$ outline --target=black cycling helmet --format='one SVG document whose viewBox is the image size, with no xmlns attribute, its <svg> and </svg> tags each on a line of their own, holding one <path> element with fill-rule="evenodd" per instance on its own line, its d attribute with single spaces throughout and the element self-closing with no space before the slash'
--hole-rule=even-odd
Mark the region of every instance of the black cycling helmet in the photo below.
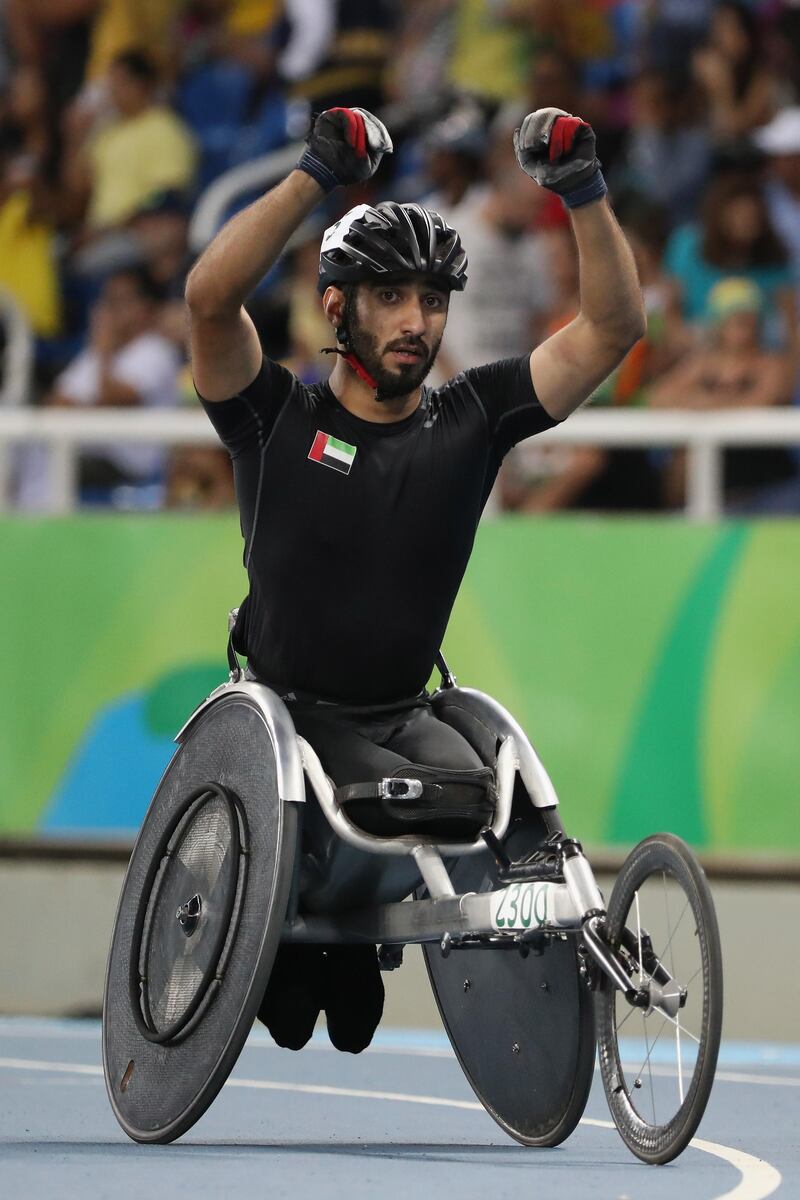
<svg viewBox="0 0 800 1200">
<path fill-rule="evenodd" d="M 463 291 L 467 281 L 467 258 L 458 234 L 440 214 L 413 203 L 402 204 L 389 201 L 373 206 L 360 203 L 324 232 L 320 255 L 318 289 L 321 295 L 328 286 L 411 273 L 422 273 L 433 277 L 449 290 Z"/>
</svg>

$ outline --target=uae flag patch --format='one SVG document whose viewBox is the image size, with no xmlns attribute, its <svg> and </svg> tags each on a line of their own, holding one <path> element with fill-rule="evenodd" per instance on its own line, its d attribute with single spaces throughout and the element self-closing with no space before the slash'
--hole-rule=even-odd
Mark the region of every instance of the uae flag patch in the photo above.
<svg viewBox="0 0 800 1200">
<path fill-rule="evenodd" d="M 313 461 L 321 463 L 345 474 L 349 474 L 356 456 L 357 447 L 318 430 L 307 458 Z"/>
</svg>

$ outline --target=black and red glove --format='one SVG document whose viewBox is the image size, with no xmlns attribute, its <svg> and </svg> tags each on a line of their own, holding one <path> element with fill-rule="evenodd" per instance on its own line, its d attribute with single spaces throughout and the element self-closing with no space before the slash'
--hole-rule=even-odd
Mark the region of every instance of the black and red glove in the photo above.
<svg viewBox="0 0 800 1200">
<path fill-rule="evenodd" d="M 327 193 L 337 186 L 361 182 L 371 177 L 377 169 L 384 153 L 393 151 L 392 141 L 383 123 L 367 110 L 359 108 L 331 108 L 319 114 L 307 139 L 307 147 L 296 167 L 312 176 Z"/>
<path fill-rule="evenodd" d="M 579 118 L 556 108 L 542 108 L 528 115 L 514 134 L 514 148 L 520 167 L 540 185 L 558 194 L 569 208 L 579 207 L 602 197 L 607 190 L 595 151 L 595 135 L 590 125 Z"/>
</svg>

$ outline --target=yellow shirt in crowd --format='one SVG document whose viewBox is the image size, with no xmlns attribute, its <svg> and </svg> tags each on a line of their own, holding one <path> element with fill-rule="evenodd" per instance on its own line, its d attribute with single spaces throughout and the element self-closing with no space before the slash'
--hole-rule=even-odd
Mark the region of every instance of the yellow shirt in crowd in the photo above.
<svg viewBox="0 0 800 1200">
<path fill-rule="evenodd" d="M 498 9 L 484 0 L 461 0 L 456 8 L 455 40 L 450 66 L 450 81 L 454 86 L 498 102 L 517 100 L 523 92 L 529 63 L 529 40 L 524 30 L 512 27 L 504 21 Z"/>
<path fill-rule="evenodd" d="M 54 231 L 47 225 L 30 219 L 30 194 L 25 188 L 11 194 L 0 207 L 0 288 L 10 293 L 25 314 L 38 336 L 49 337 L 58 333 L 61 321 L 60 291 L 53 247 Z"/>
<path fill-rule="evenodd" d="M 89 61 L 86 74 L 89 80 L 103 78 L 117 54 L 133 49 L 142 50 L 161 60 L 166 57 L 166 48 L 169 44 L 169 33 L 180 6 L 180 0 L 102 0 L 93 23 Z"/>
<path fill-rule="evenodd" d="M 175 113 L 163 106 L 153 106 L 138 116 L 118 120 L 101 131 L 90 145 L 89 152 L 93 181 L 88 220 L 90 227 L 97 229 L 124 222 L 161 191 L 185 189 L 192 181 L 196 159 L 195 144 L 185 125 Z"/>
</svg>

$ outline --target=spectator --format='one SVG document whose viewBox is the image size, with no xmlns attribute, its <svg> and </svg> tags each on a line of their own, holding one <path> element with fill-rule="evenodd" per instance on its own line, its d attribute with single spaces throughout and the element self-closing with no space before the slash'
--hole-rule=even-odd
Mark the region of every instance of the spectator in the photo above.
<svg viewBox="0 0 800 1200">
<path fill-rule="evenodd" d="M 425 205 L 445 214 L 451 212 L 466 199 L 467 195 L 482 179 L 484 174 L 483 159 L 487 146 L 486 117 L 481 107 L 467 98 L 454 105 L 450 112 L 432 126 L 423 137 L 426 176 L 434 190 L 425 198 Z"/>
<path fill-rule="evenodd" d="M 704 47 L 694 53 L 693 72 L 704 92 L 708 109 L 708 121 L 712 137 L 719 143 L 733 143 L 770 119 L 776 104 L 775 83 L 762 52 L 757 16 L 751 7 L 740 0 L 718 0 L 711 19 L 708 41 Z"/>
<path fill-rule="evenodd" d="M 167 470 L 166 497 L 166 507 L 172 509 L 191 510 L 219 510 L 233 507 L 236 501 L 231 461 L 229 455 L 222 447 L 210 446 L 185 446 L 174 449 L 170 455 Z"/>
<path fill-rule="evenodd" d="M 305 99 L 314 113 L 333 106 L 359 106 L 378 112 L 384 103 L 384 74 L 391 49 L 391 41 L 396 19 L 390 0 L 309 0 L 286 0 L 286 15 L 289 27 L 289 41 L 279 61 L 279 71 L 288 84 L 290 99 Z"/>
<path fill-rule="evenodd" d="M 330 368 L 321 352 L 322 348 L 330 344 L 330 328 L 319 303 L 316 288 L 319 264 L 319 232 L 296 247 L 291 266 L 291 273 L 287 283 L 289 356 L 286 365 L 305 383 L 315 383 L 327 378 Z"/>
<path fill-rule="evenodd" d="M 173 23 L 185 0 L 93 0 L 95 15 L 92 25 L 86 76 L 90 85 L 102 84 L 108 77 L 115 63 L 121 55 L 134 50 L 153 57 L 161 71 L 170 65 L 172 54 L 171 36 Z"/>
<path fill-rule="evenodd" d="M 649 0 L 643 4 L 641 38 L 643 62 L 646 69 L 652 68 L 665 71 L 669 75 L 685 80 L 687 76 L 687 67 L 695 50 L 699 48 L 706 38 L 715 0 Z"/>
<path fill-rule="evenodd" d="M 61 150 L 61 121 L 63 111 L 78 94 L 84 82 L 92 23 L 102 0 L 7 0 L 8 24 L 17 63 L 38 73 L 43 94 L 43 115 L 48 137 L 50 154 L 43 166 L 48 183 L 55 183 L 55 170 Z"/>
<path fill-rule="evenodd" d="M 153 60 L 139 51 L 128 51 L 115 58 L 109 74 L 110 91 L 116 114 L 108 125 L 90 138 L 88 145 L 75 153 L 68 174 L 80 209 L 85 209 L 86 226 L 90 234 L 95 234 L 121 225 L 159 193 L 172 189 L 185 193 L 191 186 L 195 163 L 195 148 L 189 131 L 177 115 L 157 99 L 158 75 Z"/>
<path fill-rule="evenodd" d="M 40 73 L 32 66 L 22 66 L 12 76 L 5 117 L 0 122 L 0 285 L 14 297 L 38 335 L 47 338 L 57 333 L 61 325 L 61 298 L 55 242 L 57 208 L 53 190 L 43 178 L 51 144 L 45 114 L 46 98 Z"/>
<path fill-rule="evenodd" d="M 489 3 L 485 0 L 454 0 L 455 15 L 453 48 L 450 62 L 449 83 L 459 91 L 474 95 L 497 106 L 509 102 L 519 102 L 524 94 L 526 67 L 530 57 L 530 38 L 524 27 L 514 27 L 508 22 L 505 3 Z"/>
<path fill-rule="evenodd" d="M 387 66 L 385 85 L 388 98 L 402 114 L 431 111 L 435 109 L 444 91 L 454 33 L 455 8 L 452 0 L 407 0 L 399 7 L 400 22 L 395 41 L 393 54 Z"/>
<path fill-rule="evenodd" d="M 528 77 L 527 96 L 528 105 L 531 111 L 540 107 L 549 106 L 561 108 L 568 112 L 585 113 L 587 98 L 582 91 L 579 65 L 563 50 L 553 47 L 540 50 L 533 58 Z"/>
<path fill-rule="evenodd" d="M 696 88 L 662 70 L 651 69 L 640 73 L 632 88 L 632 119 L 627 141 L 625 170 L 620 173 L 624 182 L 649 201 L 662 206 L 671 227 L 687 222 L 694 216 L 709 173 L 711 154 L 709 134 L 701 120 Z"/>
<path fill-rule="evenodd" d="M 6 5 L 0 3 L 0 112 L 2 108 L 2 99 L 9 85 L 12 73 L 12 59 L 9 35 Z"/>
<path fill-rule="evenodd" d="M 689 354 L 650 388 L 649 399 L 650 407 L 682 408 L 692 410 L 767 407 L 785 403 L 790 395 L 789 357 L 765 346 L 762 336 L 763 295 L 751 279 L 730 277 L 717 283 L 710 291 L 707 302 L 707 333 L 705 343 Z M 741 503 L 753 498 L 758 489 L 782 482 L 794 475 L 792 459 L 784 449 L 748 448 L 727 451 L 724 456 L 726 494 L 729 501 Z M 667 498 L 674 505 L 682 505 L 685 486 L 685 453 L 672 455 L 667 475 Z"/>
<path fill-rule="evenodd" d="M 644 402 L 643 388 L 673 365 L 692 345 L 692 332 L 672 306 L 672 286 L 663 268 L 663 255 L 666 242 L 665 223 L 660 209 L 640 204 L 619 207 L 621 222 L 635 259 L 647 315 L 647 334 L 630 352 L 617 371 L 613 372 L 603 389 L 610 403 L 636 404 Z"/>
<path fill-rule="evenodd" d="M 125 408 L 170 407 L 176 405 L 181 356 L 173 345 L 155 329 L 159 314 L 160 295 L 145 270 L 129 269 L 110 275 L 92 312 L 89 344 L 57 379 L 44 403 L 60 407 L 120 407 Z M 80 491 L 107 498 L 113 488 L 123 485 L 140 485 L 157 481 L 163 469 L 166 454 L 158 447 L 116 444 L 81 456 L 79 467 Z M 26 507 L 46 507 L 49 495 L 40 455 L 34 453 L 25 457 L 20 486 L 20 502 Z"/>
<path fill-rule="evenodd" d="M 477 185 L 468 192 L 464 200 L 444 215 L 457 227 L 469 255 L 470 288 L 453 298 L 438 365 L 446 377 L 479 363 L 523 354 L 539 341 L 538 326 L 550 301 L 550 284 L 540 239 L 530 231 L 538 199 L 543 202 L 518 169 L 498 170 L 488 185 Z"/>
<path fill-rule="evenodd" d="M 180 70 L 174 97 L 175 107 L 191 129 L 199 148 L 198 184 L 200 189 L 231 167 L 284 144 L 287 131 L 287 109 L 277 70 L 279 16 L 285 6 L 276 0 L 192 0 L 178 21 L 178 59 Z M 324 38 L 324 5 L 320 5 L 320 18 L 311 40 Z M 308 56 L 313 59 L 313 50 L 307 45 Z M 291 52 L 292 38 L 284 53 Z"/>
<path fill-rule="evenodd" d="M 785 108 L 765 127 L 757 133 L 754 140 L 758 146 L 768 157 L 768 175 L 765 191 L 768 210 L 773 224 L 783 240 L 790 254 L 799 300 L 800 296 L 800 106 Z"/>
<path fill-rule="evenodd" d="M 644 451 L 585 446 L 576 448 L 549 447 L 532 438 L 516 447 L 507 455 L 499 480 L 501 507 L 522 512 L 544 512 L 562 509 L 645 510 L 659 507 L 660 497 L 656 473 Z M 546 270 L 553 292 L 551 305 L 543 321 L 542 337 L 549 336 L 573 320 L 580 308 L 577 252 L 570 228 L 554 227 L 540 235 L 546 255 Z M 639 402 L 642 386 L 650 371 L 650 349 L 645 338 L 634 347 L 592 401 L 596 404 L 624 405 Z M 650 258 L 658 256 L 651 242 L 642 264 L 648 268 L 647 284 L 642 280 L 645 296 L 649 296 L 649 320 L 661 301 L 658 270 Z"/>
<path fill-rule="evenodd" d="M 793 344 L 795 339 L 796 309 L 792 276 L 787 253 L 770 220 L 761 189 L 753 179 L 737 174 L 723 174 L 711 183 L 704 198 L 702 223 L 680 226 L 670 237 L 665 256 L 666 271 L 675 284 L 677 309 L 686 321 L 700 324 L 706 312 L 709 294 L 716 283 L 729 276 L 744 276 L 760 288 L 764 296 L 765 335 L 772 346 Z"/>
</svg>

